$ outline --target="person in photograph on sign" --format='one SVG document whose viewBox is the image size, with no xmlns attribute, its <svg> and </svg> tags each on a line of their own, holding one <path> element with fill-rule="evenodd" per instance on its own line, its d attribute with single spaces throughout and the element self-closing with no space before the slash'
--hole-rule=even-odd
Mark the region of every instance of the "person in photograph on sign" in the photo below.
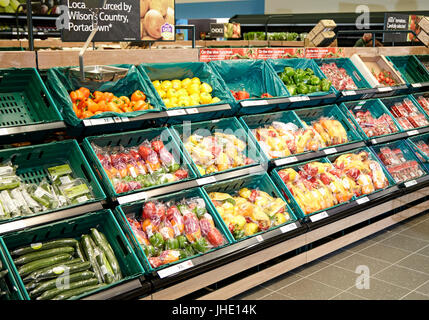
<svg viewBox="0 0 429 320">
<path fill-rule="evenodd" d="M 366 33 L 358 40 L 357 40 L 354 46 L 355 47 L 372 47 L 373 43 L 372 38 L 372 34 L 370 33 Z M 376 47 L 382 47 L 383 45 L 381 42 L 376 39 L 375 38 L 375 43 Z"/>
</svg>

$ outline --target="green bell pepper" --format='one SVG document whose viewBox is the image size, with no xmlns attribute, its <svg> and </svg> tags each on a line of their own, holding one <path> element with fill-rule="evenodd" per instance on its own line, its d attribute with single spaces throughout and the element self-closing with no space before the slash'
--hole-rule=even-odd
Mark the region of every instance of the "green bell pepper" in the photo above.
<svg viewBox="0 0 429 320">
<path fill-rule="evenodd" d="M 325 92 L 329 91 L 330 87 L 331 87 L 331 83 L 330 81 L 326 79 L 322 79 L 321 82 L 321 90 Z"/>
<path fill-rule="evenodd" d="M 319 85 L 320 81 L 321 81 L 319 77 L 313 75 L 313 76 L 310 77 L 310 84 L 314 86 L 315 86 Z"/>
<path fill-rule="evenodd" d="M 206 208 L 197 207 L 193 209 L 193 211 L 197 217 L 199 219 L 200 219 L 205 215 L 203 214 L 207 213 Z"/>
<path fill-rule="evenodd" d="M 179 236 L 175 238 L 178 240 L 179 246 L 181 249 L 184 249 L 188 243 L 186 237 L 182 235 L 179 235 Z"/>
<path fill-rule="evenodd" d="M 303 83 L 302 83 L 298 85 L 297 89 L 297 93 L 300 94 L 307 94 L 309 93 L 309 89 L 307 85 Z"/>
<path fill-rule="evenodd" d="M 314 71 L 310 68 L 306 68 L 305 71 L 308 75 L 314 75 Z"/>
<path fill-rule="evenodd" d="M 167 239 L 165 242 L 165 249 L 168 250 L 174 250 L 179 249 L 180 245 L 179 246 L 179 242 L 177 238 L 170 238 L 172 239 Z"/>
<path fill-rule="evenodd" d="M 171 173 L 173 173 L 180 169 L 180 164 L 176 163 L 173 164 L 168 167 L 168 171 Z"/>
<path fill-rule="evenodd" d="M 299 85 L 303 80 L 304 74 L 301 74 L 297 73 L 293 76 L 293 80 L 296 85 Z"/>
<path fill-rule="evenodd" d="M 208 243 L 206 239 L 205 238 L 201 238 L 197 240 L 192 244 L 194 250 L 197 252 L 204 253 L 208 251 Z"/>
<path fill-rule="evenodd" d="M 310 82 L 310 78 L 311 80 L 310 76 L 306 75 L 302 77 L 302 82 L 300 83 L 308 84 L 309 86 Z"/>
<path fill-rule="evenodd" d="M 189 211 L 188 207 L 186 205 L 182 204 L 178 205 L 177 206 L 177 207 L 181 214 L 183 215 L 187 212 L 185 211 Z"/>
<path fill-rule="evenodd" d="M 195 255 L 195 252 L 192 245 L 190 244 L 188 244 L 188 246 L 187 244 L 183 250 L 187 257 L 190 257 Z"/>
<path fill-rule="evenodd" d="M 292 96 L 296 95 L 296 86 L 294 85 L 287 85 L 286 87 L 290 95 Z"/>
<path fill-rule="evenodd" d="M 320 90 L 320 86 L 318 85 L 310 85 L 308 86 L 309 90 L 309 93 L 319 92 Z"/>
<path fill-rule="evenodd" d="M 284 73 L 289 77 L 293 77 L 293 76 L 295 73 L 295 69 L 291 67 L 285 67 L 284 69 Z"/>
<path fill-rule="evenodd" d="M 242 230 L 235 229 L 233 232 L 233 235 L 236 240 L 239 240 L 245 237 L 245 235 L 244 230 L 240 229 Z"/>
<path fill-rule="evenodd" d="M 155 234 L 151 236 L 149 240 L 152 245 L 153 246 L 157 248 L 162 248 L 164 244 L 164 240 L 162 234 L 158 232 L 155 233 Z"/>
<path fill-rule="evenodd" d="M 143 246 L 143 250 L 146 256 L 146 257 L 150 257 L 157 256 L 157 251 L 153 246 L 149 245 L 145 246 Z"/>
</svg>

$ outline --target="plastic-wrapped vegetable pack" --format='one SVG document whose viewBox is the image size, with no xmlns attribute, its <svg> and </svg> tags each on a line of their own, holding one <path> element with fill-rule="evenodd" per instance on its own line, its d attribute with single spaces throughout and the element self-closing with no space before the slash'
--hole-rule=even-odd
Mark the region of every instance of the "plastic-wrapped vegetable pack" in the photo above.
<svg viewBox="0 0 429 320">
<path fill-rule="evenodd" d="M 385 113 L 377 118 L 373 116 L 369 110 L 363 111 L 359 111 L 361 110 L 351 113 L 359 125 L 368 137 L 372 137 L 395 133 L 399 131 L 391 116 Z"/>
<path fill-rule="evenodd" d="M 210 192 L 209 196 L 216 209 L 235 239 L 238 240 L 283 224 L 291 220 L 285 201 L 280 198 L 275 198 L 263 191 L 255 189 L 242 188 L 233 194 L 217 192 Z"/>
<path fill-rule="evenodd" d="M 205 253 L 216 247 L 224 245 L 227 241 L 215 225 L 213 218 L 208 212 L 205 203 L 203 199 L 199 197 L 194 197 L 177 201 L 169 201 L 165 202 L 155 201 L 146 202 L 143 206 L 141 217 L 127 216 L 127 219 L 135 236 L 142 247 L 151 266 L 155 268 L 203 253 Z"/>
<path fill-rule="evenodd" d="M 47 168 L 49 180 L 44 179 L 38 184 L 30 183 L 26 183 L 16 174 L 17 166 L 13 166 L 11 162 L 6 162 L 0 166 L 0 220 L 5 220 L 17 217 L 31 215 L 40 212 L 57 209 L 63 207 L 83 203 L 93 198 L 92 192 L 83 179 L 75 178 L 69 165 L 67 164 Z"/>
<path fill-rule="evenodd" d="M 100 147 L 92 143 L 92 146 L 106 173 L 113 185 L 117 194 L 164 184 L 184 179 L 188 177 L 188 171 L 182 168 L 180 164 L 176 162 L 173 156 L 167 149 L 159 138 L 156 138 L 151 141 L 147 140 L 143 141 L 139 146 L 123 148 L 123 146 L 113 147 L 109 146 L 105 147 Z"/>
<path fill-rule="evenodd" d="M 406 98 L 401 102 L 397 102 L 389 107 L 393 115 L 397 120 L 403 129 L 407 130 L 420 127 L 427 126 L 429 125 L 429 121 L 426 117 L 413 103 L 410 99 Z"/>
<path fill-rule="evenodd" d="M 319 67 L 327 77 L 332 83 L 335 88 L 340 91 L 345 90 L 354 90 L 358 89 L 352 78 L 350 77 L 345 69 L 341 67 L 338 67 L 336 63 L 332 62 L 333 63 L 324 63 Z"/>
<path fill-rule="evenodd" d="M 184 143 L 184 145 L 201 174 L 202 175 L 213 173 L 250 164 L 254 162 L 251 158 L 245 156 L 246 143 L 232 134 L 227 134 L 219 132 L 214 132 L 214 134 L 209 136 L 204 137 L 193 133 Z"/>
</svg>

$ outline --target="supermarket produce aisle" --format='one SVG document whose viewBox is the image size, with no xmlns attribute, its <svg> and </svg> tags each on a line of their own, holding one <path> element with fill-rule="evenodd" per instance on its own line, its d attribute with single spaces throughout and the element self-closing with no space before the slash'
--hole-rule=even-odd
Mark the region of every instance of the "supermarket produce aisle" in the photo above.
<svg viewBox="0 0 429 320">
<path fill-rule="evenodd" d="M 429 300 L 429 210 L 421 214 L 388 228 L 305 265 L 232 298 L 232 300 L 376 300 Z M 362 276 L 369 273 L 368 282 Z"/>
</svg>

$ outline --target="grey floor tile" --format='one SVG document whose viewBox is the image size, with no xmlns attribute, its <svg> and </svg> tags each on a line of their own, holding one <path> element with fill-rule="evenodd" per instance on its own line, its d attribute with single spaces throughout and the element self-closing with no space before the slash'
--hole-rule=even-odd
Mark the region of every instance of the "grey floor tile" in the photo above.
<svg viewBox="0 0 429 320">
<path fill-rule="evenodd" d="M 296 274 L 291 273 L 287 273 L 287 274 L 277 277 L 276 278 L 262 284 L 260 285 L 263 287 L 269 289 L 273 291 L 276 291 L 292 283 L 301 279 L 302 279 L 302 277 Z"/>
<path fill-rule="evenodd" d="M 332 265 L 328 267 L 309 276 L 308 279 L 315 280 L 333 287 L 343 290 L 347 289 L 354 285 L 358 276 L 356 273 L 355 273 Z"/>
<path fill-rule="evenodd" d="M 330 299 L 333 300 L 367 300 L 366 298 L 360 297 L 355 295 L 348 292 L 342 292 L 342 293 Z"/>
<path fill-rule="evenodd" d="M 254 288 L 240 294 L 230 299 L 233 300 L 256 300 L 264 296 L 272 293 L 273 291 L 267 289 L 260 286 L 258 286 Z"/>
<path fill-rule="evenodd" d="M 294 299 L 301 300 L 326 300 L 342 292 L 341 290 L 333 288 L 318 282 L 305 278 L 286 287 L 278 291 L 278 293 L 284 294 Z"/>
<path fill-rule="evenodd" d="M 396 300 L 402 297 L 409 292 L 409 290 L 402 288 L 396 286 L 374 278 L 370 278 L 369 289 L 359 289 L 355 286 L 346 291 L 346 292 L 356 295 L 372 300 Z"/>
<path fill-rule="evenodd" d="M 291 273 L 296 274 L 301 277 L 305 277 L 313 273 L 318 271 L 323 268 L 324 268 L 330 265 L 329 264 L 322 261 L 316 260 L 314 261 L 306 264 L 291 271 Z"/>
<path fill-rule="evenodd" d="M 356 273 L 356 269 L 360 266 L 366 266 L 369 268 L 370 276 L 380 271 L 385 268 L 386 268 L 391 264 L 386 262 L 356 253 L 353 255 L 339 262 L 335 263 L 336 266 L 349 270 Z"/>
<path fill-rule="evenodd" d="M 318 259 L 320 261 L 322 261 L 329 264 L 333 264 L 350 256 L 355 253 L 351 251 L 341 249 L 334 252 L 324 256 Z"/>
<path fill-rule="evenodd" d="M 393 235 L 392 237 L 382 241 L 382 242 L 379 243 L 381 244 L 405 250 L 412 252 L 415 252 L 428 245 L 429 243 L 428 241 L 421 240 L 412 238 L 399 234 L 396 235 Z"/>
<path fill-rule="evenodd" d="M 428 295 L 424 295 L 416 292 L 411 292 L 411 293 L 402 298 L 401 300 L 429 300 L 429 296 Z"/>
<path fill-rule="evenodd" d="M 259 300 L 294 300 L 291 298 L 276 292 L 273 293 L 266 296 Z"/>
<path fill-rule="evenodd" d="M 399 266 L 394 265 L 390 267 L 373 276 L 373 277 L 393 284 L 399 286 L 413 290 L 420 286 L 429 280 L 429 275 L 424 274 L 416 271 L 409 270 Z"/>
<path fill-rule="evenodd" d="M 429 241 L 429 223 L 422 223 L 417 225 L 416 225 L 409 228 L 410 229 L 405 230 L 400 233 L 401 234 L 407 235 L 414 238 Z"/>
<path fill-rule="evenodd" d="M 429 257 L 429 246 L 426 247 L 422 249 L 417 252 L 416 253 L 427 256 Z"/>
<path fill-rule="evenodd" d="M 418 254 L 414 254 L 410 256 L 397 263 L 398 265 L 402 266 L 425 273 L 429 275 L 429 257 L 422 255 Z"/>
<path fill-rule="evenodd" d="M 429 295 L 429 281 L 423 285 L 415 290 L 417 292 L 422 294 Z"/>
<path fill-rule="evenodd" d="M 370 240 L 374 242 L 379 242 L 389 238 L 398 233 L 388 230 L 384 229 L 363 239 L 364 240 Z"/>
<path fill-rule="evenodd" d="M 379 244 L 375 244 L 375 245 L 365 249 L 359 252 L 360 254 L 379 259 L 384 260 L 384 261 L 394 263 L 410 254 L 410 252 L 401 249 L 395 248 L 390 247 Z"/>
</svg>

